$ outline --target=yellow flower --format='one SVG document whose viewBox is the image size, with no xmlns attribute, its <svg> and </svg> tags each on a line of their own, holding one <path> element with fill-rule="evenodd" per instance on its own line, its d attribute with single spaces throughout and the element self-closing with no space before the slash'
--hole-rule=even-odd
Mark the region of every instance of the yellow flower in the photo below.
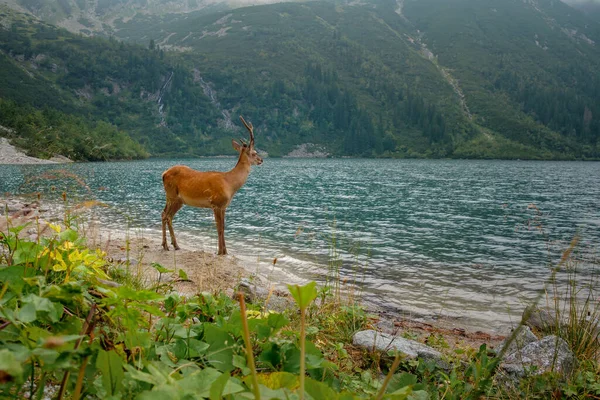
<svg viewBox="0 0 600 400">
<path fill-rule="evenodd" d="M 52 257 L 54 261 L 54 264 L 52 268 L 55 271 L 63 271 L 67 270 L 67 266 L 64 260 L 63 259 L 62 254 L 57 251 L 52 252 Z"/>
<path fill-rule="evenodd" d="M 49 223 L 48 222 L 48 226 L 57 233 L 60 233 L 61 231 L 61 227 L 58 225 L 53 224 Z"/>
</svg>

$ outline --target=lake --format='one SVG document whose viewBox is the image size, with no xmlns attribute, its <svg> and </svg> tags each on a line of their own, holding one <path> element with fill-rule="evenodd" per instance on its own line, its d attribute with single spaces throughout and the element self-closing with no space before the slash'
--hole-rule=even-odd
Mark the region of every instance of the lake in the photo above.
<svg viewBox="0 0 600 400">
<path fill-rule="evenodd" d="M 432 318 L 442 315 L 474 328 L 501 331 L 512 321 L 518 320 L 522 309 L 542 286 L 561 253 L 576 234 L 581 237 L 580 254 L 596 256 L 600 239 L 600 162 L 469 161 L 463 160 L 279 159 L 266 159 L 263 165 L 254 167 L 246 184 L 236 195 L 227 212 L 225 233 L 229 251 L 266 275 L 279 274 L 277 280 L 323 279 L 330 269 L 338 270 L 341 278 L 360 287 L 364 300 L 404 314 Z M 160 215 L 165 202 L 160 173 L 172 165 L 185 164 L 200 170 L 228 170 L 236 164 L 233 158 L 183 160 L 157 159 L 131 162 L 87 163 L 68 165 L 16 166 L 0 165 L 0 191 L 14 193 L 48 192 L 55 185 L 54 197 L 66 188 L 69 194 L 81 198 L 93 197 L 112 206 L 100 216 L 105 225 L 124 229 L 128 227 L 144 230 L 145 235 L 160 238 Z M 176 215 L 174 224 L 179 243 L 184 247 L 216 252 L 217 244 L 212 211 L 185 207 Z M 90 189 L 73 179 L 59 180 L 50 179 L 57 169 L 64 169 L 82 179 Z"/>
</svg>

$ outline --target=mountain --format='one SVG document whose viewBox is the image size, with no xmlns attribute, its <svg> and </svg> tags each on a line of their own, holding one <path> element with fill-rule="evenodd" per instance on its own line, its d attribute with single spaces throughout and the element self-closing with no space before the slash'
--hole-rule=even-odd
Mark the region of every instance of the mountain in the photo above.
<svg viewBox="0 0 600 400">
<path fill-rule="evenodd" d="M 579 10 L 591 18 L 597 21 L 600 21 L 600 1 L 596 0 L 564 0 L 565 3 L 568 4 L 574 8 Z"/>
<path fill-rule="evenodd" d="M 334 155 L 559 159 L 600 158 L 600 85 L 598 73 L 600 61 L 600 24 L 585 14 L 557 0 L 376 0 L 372 1 L 284 3 L 227 9 L 216 12 L 196 4 L 182 12 L 149 11 L 128 16 L 112 14 L 110 32 L 116 40 L 87 39 L 44 25 L 46 33 L 51 29 L 61 40 L 34 37 L 25 25 L 16 34 L 30 37 L 33 47 L 22 59 L 18 43 L 8 50 L 2 38 L 2 51 L 12 67 L 38 76 L 28 60 L 41 54 L 63 66 L 60 79 L 46 70 L 47 90 L 61 90 L 66 106 L 76 104 L 74 112 L 61 105 L 63 112 L 87 115 L 117 126 L 155 155 L 180 154 L 216 154 L 228 151 L 228 138 L 236 134 L 236 116 L 242 113 L 257 126 L 257 144 L 272 155 L 284 155 L 308 142 Z M 133 74 L 128 62 L 130 52 L 139 55 L 143 74 Z M 112 11 L 137 2 L 110 0 Z M 79 55 L 71 58 L 61 47 L 66 44 Z M 168 2 L 148 0 L 148 4 L 164 4 Z M 137 47 L 117 40 L 143 44 Z M 25 102 L 35 105 L 35 97 Z"/>
</svg>

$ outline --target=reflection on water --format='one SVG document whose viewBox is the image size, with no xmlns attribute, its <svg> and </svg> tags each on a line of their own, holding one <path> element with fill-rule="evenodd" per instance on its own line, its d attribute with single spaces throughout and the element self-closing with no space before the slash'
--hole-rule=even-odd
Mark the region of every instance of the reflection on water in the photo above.
<svg viewBox="0 0 600 400">
<path fill-rule="evenodd" d="M 583 251 L 595 251 L 600 238 L 600 163 L 437 160 L 311 160 L 269 159 L 261 166 L 255 167 L 246 184 L 235 197 L 227 212 L 226 235 L 230 251 L 249 260 L 263 260 L 260 269 L 271 269 L 271 260 L 277 256 L 279 268 L 296 277 L 309 278 L 324 276 L 334 246 L 343 278 L 362 285 L 366 298 L 406 312 L 460 316 L 468 323 L 478 327 L 499 329 L 518 313 L 548 276 L 548 268 L 576 233 L 581 234 Z M 153 230 L 158 237 L 164 197 L 160 176 L 170 166 L 183 163 L 200 170 L 228 170 L 234 165 L 235 159 L 154 160 L 61 166 L 0 166 L 0 192 L 49 191 L 54 184 L 57 195 L 65 184 L 52 179 L 37 179 L 45 172 L 64 168 L 82 178 L 96 198 L 112 206 L 102 217 L 106 225 L 122 228 L 129 226 Z M 174 225 L 183 246 L 216 251 L 216 236 L 211 211 L 185 207 L 176 216 Z M 72 195 L 89 196 L 79 183 L 70 178 L 67 190 Z"/>
</svg>

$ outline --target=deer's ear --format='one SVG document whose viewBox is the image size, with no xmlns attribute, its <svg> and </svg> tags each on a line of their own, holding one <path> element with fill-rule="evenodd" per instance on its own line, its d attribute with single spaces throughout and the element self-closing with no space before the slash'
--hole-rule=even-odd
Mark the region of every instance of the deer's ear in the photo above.
<svg viewBox="0 0 600 400">
<path fill-rule="evenodd" d="M 238 143 L 238 142 L 232 139 L 232 145 L 235 150 L 239 152 L 242 150 L 242 145 Z"/>
</svg>

